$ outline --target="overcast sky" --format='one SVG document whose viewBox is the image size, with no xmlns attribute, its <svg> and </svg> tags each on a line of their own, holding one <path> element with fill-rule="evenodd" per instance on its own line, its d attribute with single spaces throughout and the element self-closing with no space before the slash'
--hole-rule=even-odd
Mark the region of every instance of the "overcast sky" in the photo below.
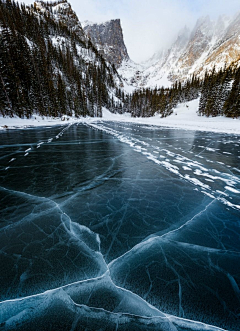
<svg viewBox="0 0 240 331">
<path fill-rule="evenodd" d="M 111 19 L 120 18 L 122 25 L 125 43 L 127 47 L 131 59 L 137 62 L 146 60 L 163 47 L 168 47 L 180 29 L 186 25 L 192 28 L 198 17 L 209 15 L 212 19 L 216 19 L 220 15 L 233 15 L 240 11 L 240 0 L 68 0 L 81 21 L 87 20 L 95 22 L 100 22 Z M 27 4 L 34 2 L 29 0 L 19 0 L 19 2 L 24 2 Z"/>
</svg>

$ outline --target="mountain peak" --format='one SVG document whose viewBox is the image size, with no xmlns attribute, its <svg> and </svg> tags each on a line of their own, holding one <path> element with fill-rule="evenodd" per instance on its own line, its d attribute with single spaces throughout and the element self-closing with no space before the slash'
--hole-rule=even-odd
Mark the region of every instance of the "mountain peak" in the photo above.
<svg viewBox="0 0 240 331">
<path fill-rule="evenodd" d="M 97 47 L 99 51 L 104 57 L 108 61 L 114 64 L 117 68 L 121 65 L 124 60 L 129 60 L 129 56 L 124 42 L 122 28 L 120 19 L 113 19 L 108 21 L 100 23 L 95 23 L 87 21 L 83 22 L 82 26 L 86 34 L 90 37 L 93 42 Z"/>
<path fill-rule="evenodd" d="M 214 29 L 214 23 L 210 18 L 209 16 L 203 16 L 197 20 L 196 24 L 191 34 L 191 39 L 195 39 L 197 37 L 195 36 L 204 35 L 208 37 L 208 36 L 212 36 Z"/>
<path fill-rule="evenodd" d="M 152 58 L 145 63 L 140 73 L 137 64 L 135 71 L 131 66 L 132 77 L 127 73 L 126 66 L 122 69 L 120 67 L 120 72 L 131 85 L 134 77 L 135 86 L 161 87 L 162 85 L 167 86 L 172 82 L 179 81 L 184 81 L 193 75 L 203 77 L 206 70 L 211 71 L 215 65 L 217 71 L 224 67 L 225 65 L 229 66 L 233 63 L 240 65 L 240 58 L 239 54 L 240 48 L 240 12 L 231 18 L 224 15 L 220 16 L 216 21 L 211 20 L 209 16 L 205 16 L 198 19 L 191 32 L 186 26 L 180 30 L 175 40 L 169 49 L 162 49 L 155 53 Z"/>
<path fill-rule="evenodd" d="M 70 2 L 69 4 L 67 0 L 51 1 L 45 2 L 40 0 L 35 2 L 35 6 L 40 10 L 50 10 L 50 8 L 54 9 L 58 11 L 66 10 L 71 8 Z"/>
<path fill-rule="evenodd" d="M 94 22 L 87 20 L 86 20 L 82 22 L 81 23 L 83 28 L 93 26 L 95 25 L 98 26 L 104 25 L 103 26 L 109 25 L 112 22 L 116 21 L 117 23 L 121 25 L 120 20 L 121 19 L 111 19 L 111 20 L 100 22 Z"/>
<path fill-rule="evenodd" d="M 48 12 L 51 14 L 55 21 L 60 21 L 77 34 L 82 40 L 86 40 L 86 38 L 80 22 L 77 15 L 76 14 L 72 9 L 71 4 L 66 0 L 61 0 L 57 1 L 52 1 L 48 2 L 40 1 L 35 2 L 34 5 L 36 9 L 42 12 Z"/>
</svg>

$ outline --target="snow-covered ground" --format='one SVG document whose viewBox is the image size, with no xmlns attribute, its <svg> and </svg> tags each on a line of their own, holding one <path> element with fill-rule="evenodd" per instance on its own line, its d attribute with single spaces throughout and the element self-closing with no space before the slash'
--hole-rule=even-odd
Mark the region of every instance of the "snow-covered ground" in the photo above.
<svg viewBox="0 0 240 331">
<path fill-rule="evenodd" d="M 152 117 L 146 118 L 131 118 L 130 114 L 118 115 L 113 114 L 106 110 L 103 113 L 103 119 L 108 120 L 120 121 L 127 122 L 134 122 L 144 124 L 154 125 L 175 128 L 190 130 L 195 130 L 215 132 L 222 132 L 227 133 L 240 134 L 240 119 L 235 119 L 227 118 L 222 116 L 216 117 L 212 117 L 198 116 L 197 112 L 199 104 L 199 99 L 198 99 L 185 103 L 180 104 L 174 109 L 173 114 L 165 118 L 161 118 L 159 114 Z"/>
<path fill-rule="evenodd" d="M 21 128 L 39 126 L 63 125 L 79 122 L 95 122 L 104 120 L 108 121 L 129 122 L 174 128 L 190 130 L 195 130 L 215 132 L 220 132 L 236 134 L 240 134 L 240 119 L 232 119 L 224 117 L 203 117 L 197 115 L 199 99 L 178 105 L 174 110 L 173 114 L 166 118 L 161 118 L 159 114 L 153 117 L 145 118 L 133 118 L 128 114 L 113 114 L 106 109 L 103 110 L 103 118 L 84 118 L 78 119 L 70 117 L 66 117 L 64 121 L 60 118 L 43 118 L 39 116 L 34 116 L 30 119 L 21 119 L 16 117 L 12 118 L 6 118 L 0 117 L 0 129 L 4 129 Z"/>
<path fill-rule="evenodd" d="M 77 121 L 77 120 L 71 117 L 70 118 L 66 116 L 65 121 L 60 118 L 43 117 L 38 115 L 35 115 L 31 117 L 33 118 L 27 119 L 22 119 L 18 117 L 12 117 L 14 118 L 6 117 L 1 117 L 0 115 L 0 130 L 3 129 L 8 129 L 23 128 L 30 127 L 45 126 L 60 125 L 64 125 L 67 123 L 69 123 Z"/>
</svg>

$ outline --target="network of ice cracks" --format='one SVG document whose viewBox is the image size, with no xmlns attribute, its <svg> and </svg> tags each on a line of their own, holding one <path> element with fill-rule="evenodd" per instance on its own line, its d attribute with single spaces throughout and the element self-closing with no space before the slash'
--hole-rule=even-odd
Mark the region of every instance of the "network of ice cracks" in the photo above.
<svg viewBox="0 0 240 331">
<path fill-rule="evenodd" d="M 199 146 L 200 150 L 193 161 L 189 156 L 184 156 L 184 150 L 180 148 L 166 148 L 166 142 L 161 148 L 161 142 L 138 134 L 143 129 L 148 130 L 152 127 L 129 127 L 123 124 L 112 125 L 104 121 L 85 125 L 112 136 L 128 146 L 179 179 L 195 186 L 196 194 L 205 194 L 207 203 L 189 218 L 165 231 L 157 232 L 147 237 L 120 256 L 107 262 L 108 251 L 103 255 L 100 249 L 100 237 L 85 225 L 77 223 L 67 212 L 67 204 L 75 203 L 75 199 L 83 191 L 99 185 L 113 175 L 112 165 L 107 171 L 85 185 L 59 199 L 42 197 L 19 191 L 0 187 L 2 203 L 6 204 L 6 212 L 9 212 L 8 201 L 21 201 L 21 209 L 12 210 L 12 223 L 1 228 L 1 260 L 6 263 L 1 279 L 8 285 L 0 304 L 0 329 L 7 330 L 65 329 L 70 330 L 157 330 L 167 331 L 184 330 L 224 330 L 217 327 L 191 320 L 184 316 L 189 314 L 185 309 L 187 299 L 195 306 L 201 298 L 201 286 L 207 287 L 209 295 L 210 309 L 222 305 L 229 314 L 233 314 L 231 307 L 239 305 L 240 293 L 235 277 L 239 263 L 239 254 L 229 242 L 224 246 L 219 230 L 228 226 L 219 218 L 215 225 L 209 220 L 209 228 L 204 234 L 206 242 L 211 242 L 208 247 L 195 242 L 194 231 L 198 237 L 199 219 L 218 203 L 238 215 L 238 224 L 233 225 L 229 233 L 234 236 L 238 237 L 240 180 L 237 167 L 224 173 L 219 169 L 225 164 L 220 161 L 216 164 L 209 158 L 209 169 L 201 163 L 203 151 L 216 152 L 216 148 L 211 147 L 212 141 L 207 142 L 207 146 Z M 165 290 L 166 301 L 176 300 L 178 307 L 176 313 L 177 317 L 165 313 L 148 303 L 152 293 L 156 293 Z M 24 151 L 23 156 L 27 157 L 33 152 L 59 139 L 72 128 L 71 123 L 59 132 L 55 137 L 33 144 Z M 223 291 L 232 291 L 232 303 L 223 302 L 224 293 L 219 293 L 218 283 L 223 283 Z M 210 275 L 208 284 L 202 284 L 201 268 L 209 268 Z M 4 168 L 6 173 L 19 158 L 14 154 Z M 137 295 L 126 287 L 135 289 L 139 286 L 142 292 Z M 199 298 L 191 291 L 195 288 Z M 211 245 L 214 237 L 215 243 Z"/>
</svg>

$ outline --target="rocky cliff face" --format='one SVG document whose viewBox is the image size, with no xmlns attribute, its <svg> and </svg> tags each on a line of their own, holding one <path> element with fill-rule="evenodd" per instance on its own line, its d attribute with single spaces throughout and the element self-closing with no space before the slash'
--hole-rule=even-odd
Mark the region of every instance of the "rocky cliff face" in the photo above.
<svg viewBox="0 0 240 331">
<path fill-rule="evenodd" d="M 226 55 L 228 52 L 224 45 L 223 49 L 222 46 L 224 43 L 225 35 L 228 29 L 230 22 L 226 17 L 220 17 L 217 22 L 211 21 L 208 16 L 198 20 L 194 29 L 191 34 L 189 41 L 185 49 L 181 52 L 178 60 L 174 69 L 174 74 L 171 79 L 183 79 L 193 74 L 203 76 L 206 69 L 212 70 L 215 65 L 219 69 L 225 65 L 225 58 L 221 58 L 217 56 L 217 52 L 218 54 L 221 47 Z M 231 56 L 231 60 L 228 64 L 230 65 L 235 59 Z M 231 43 L 235 45 L 235 41 L 232 40 Z"/>
<path fill-rule="evenodd" d="M 233 20 L 232 20 L 225 30 L 218 42 L 206 59 L 204 64 L 206 69 L 211 69 L 215 64 L 217 67 L 221 67 L 226 63 L 227 66 L 231 64 L 232 62 L 240 64 L 240 14 Z"/>
<path fill-rule="evenodd" d="M 228 66 L 232 63 L 240 63 L 240 14 L 231 19 L 224 16 L 220 17 L 217 21 L 212 21 L 208 16 L 199 19 L 191 32 L 187 27 L 180 31 L 175 41 L 170 48 L 161 50 L 145 63 L 137 64 L 130 59 L 124 42 L 120 19 L 111 20 L 103 23 L 93 23 L 86 21 L 81 24 L 76 16 L 67 0 L 61 0 L 54 3 L 37 2 L 36 5 L 40 11 L 51 10 L 56 20 L 69 27 L 87 44 L 89 37 L 98 50 L 108 62 L 114 64 L 120 74 L 128 84 L 137 87 L 143 87 L 170 86 L 177 80 L 183 81 L 190 77 L 194 74 L 202 78 L 206 70 L 211 70 L 215 67 L 218 70 L 226 65 Z"/>
<path fill-rule="evenodd" d="M 82 23 L 83 28 L 86 34 L 90 37 L 92 41 L 97 47 L 99 51 L 107 61 L 113 63 L 118 69 L 124 60 L 129 60 L 128 52 L 123 39 L 123 35 L 120 20 L 118 19 L 110 20 L 110 21 L 99 24 L 86 21 Z"/>
</svg>

